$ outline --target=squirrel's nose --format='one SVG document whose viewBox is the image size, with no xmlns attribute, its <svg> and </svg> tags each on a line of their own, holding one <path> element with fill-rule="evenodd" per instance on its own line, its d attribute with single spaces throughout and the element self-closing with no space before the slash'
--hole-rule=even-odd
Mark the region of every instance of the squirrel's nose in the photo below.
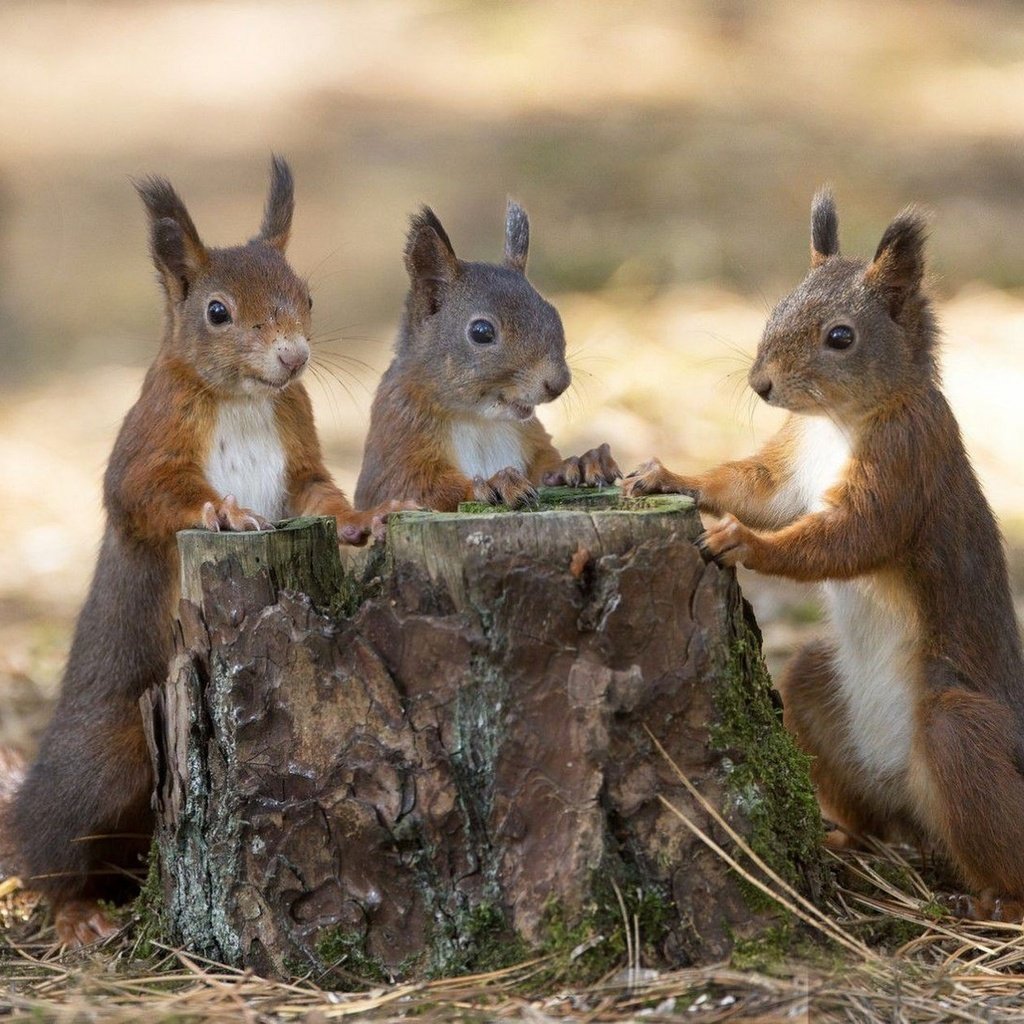
<svg viewBox="0 0 1024 1024">
<path fill-rule="evenodd" d="M 763 400 L 767 401 L 771 393 L 773 386 L 771 379 L 767 375 L 761 376 L 754 376 L 752 375 L 750 379 L 750 386 L 758 395 Z"/>
<path fill-rule="evenodd" d="M 304 343 L 283 344 L 277 348 L 277 357 L 279 362 L 289 373 L 293 373 L 305 365 L 309 357 L 309 347 Z"/>
<path fill-rule="evenodd" d="M 546 394 L 550 400 L 557 398 L 567 389 L 571 381 L 570 372 L 566 371 L 544 380 L 543 386 Z"/>
</svg>

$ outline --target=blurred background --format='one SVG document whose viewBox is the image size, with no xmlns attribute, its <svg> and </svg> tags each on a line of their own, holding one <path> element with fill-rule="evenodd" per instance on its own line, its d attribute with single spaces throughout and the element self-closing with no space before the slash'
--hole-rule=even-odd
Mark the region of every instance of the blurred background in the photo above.
<svg viewBox="0 0 1024 1024">
<path fill-rule="evenodd" d="M 102 527 L 99 482 L 113 438 L 160 340 L 161 304 L 131 177 L 158 171 L 174 181 L 209 244 L 233 244 L 252 236 L 259 222 L 271 150 L 288 156 L 298 181 L 291 261 L 313 284 L 320 364 L 309 379 L 330 464 L 347 490 L 354 489 L 372 392 L 386 363 L 406 285 L 400 254 L 409 213 L 424 201 L 435 207 L 463 258 L 498 259 L 506 194 L 520 198 L 532 216 L 531 278 L 563 313 L 575 376 L 573 392 L 540 412 L 563 452 L 610 440 L 624 469 L 656 453 L 675 469 L 692 470 L 748 451 L 776 427 L 778 414 L 751 401 L 744 374 L 769 308 L 807 269 L 809 198 L 822 181 L 836 188 L 844 251 L 869 256 L 892 214 L 911 200 L 933 209 L 932 268 L 944 326 L 946 387 L 1008 539 L 1018 596 L 1024 589 L 1024 36 L 1024 10 L 1012 0 L 743 0 L 659 2 L 310 0 L 258 2 L 5 2 L 0 7 L 0 741 L 29 747 L 48 713 Z M 822 626 L 813 590 L 745 576 L 776 671 L 797 641 Z"/>
</svg>

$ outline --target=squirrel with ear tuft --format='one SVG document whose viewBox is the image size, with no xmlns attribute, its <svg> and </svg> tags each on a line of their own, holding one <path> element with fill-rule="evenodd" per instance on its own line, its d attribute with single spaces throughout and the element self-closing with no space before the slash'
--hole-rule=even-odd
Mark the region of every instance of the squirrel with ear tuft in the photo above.
<svg viewBox="0 0 1024 1024">
<path fill-rule="evenodd" d="M 188 528 L 240 531 L 266 529 L 273 520 L 296 515 L 336 516 L 339 540 L 356 545 L 381 532 L 390 506 L 357 513 L 333 482 L 322 460 L 308 395 L 299 379 L 310 357 L 311 300 L 307 284 L 293 272 L 284 255 L 293 213 L 293 179 L 285 160 L 274 157 L 269 197 L 259 235 L 244 245 L 219 250 L 204 245 L 183 202 L 165 178 L 148 178 L 136 184 L 149 217 L 151 254 L 167 299 L 163 341 L 137 401 L 123 422 L 104 477 L 105 531 L 92 583 L 76 627 L 57 707 L 26 780 L 18 789 L 8 817 L 25 882 L 47 895 L 54 910 L 58 940 L 67 946 L 88 943 L 116 931 L 95 901 L 129 896 L 150 843 L 152 773 L 138 702 L 142 693 L 165 678 L 172 647 L 172 623 L 178 602 L 176 532 Z"/>
<path fill-rule="evenodd" d="M 749 376 L 750 387 L 767 403 L 791 412 L 782 429 L 757 455 L 692 476 L 675 475 L 654 459 L 625 478 L 626 494 L 689 492 L 702 510 L 723 518 L 697 541 L 706 557 L 724 566 L 741 565 L 763 573 L 823 583 L 834 636 L 801 649 L 781 680 L 785 725 L 813 759 L 812 771 L 823 813 L 838 826 L 827 841 L 839 847 L 866 835 L 904 837 L 944 852 L 974 895 L 952 897 L 952 910 L 970 918 L 1020 921 L 1024 915 L 1024 661 L 999 530 L 965 450 L 956 421 L 941 391 L 936 355 L 937 331 L 932 305 L 923 287 L 926 222 L 915 208 L 906 209 L 886 229 L 870 264 L 840 256 L 835 201 L 823 191 L 812 204 L 812 268 L 801 285 L 777 305 L 768 322 Z"/>
<path fill-rule="evenodd" d="M 563 461 L 534 412 L 536 406 L 559 397 L 571 383 L 562 324 L 556 309 L 541 297 L 525 276 L 529 242 L 529 221 L 521 205 L 508 201 L 503 265 L 460 261 L 438 217 L 428 207 L 412 218 L 404 254 L 411 285 L 394 357 L 376 392 L 355 500 L 359 508 L 403 498 L 435 510 L 453 512 L 461 501 L 477 501 L 519 507 L 536 502 L 538 485 L 598 486 L 612 483 L 621 475 L 607 444 Z"/>
</svg>

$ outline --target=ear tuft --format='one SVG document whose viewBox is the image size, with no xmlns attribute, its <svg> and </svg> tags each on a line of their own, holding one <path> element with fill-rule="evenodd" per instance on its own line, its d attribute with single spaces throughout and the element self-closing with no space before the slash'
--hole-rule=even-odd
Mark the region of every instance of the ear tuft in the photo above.
<svg viewBox="0 0 1024 1024">
<path fill-rule="evenodd" d="M 424 206 L 411 220 L 404 254 L 405 264 L 415 290 L 423 290 L 436 300 L 441 287 L 451 282 L 458 275 L 458 261 L 447 233 L 434 213 L 429 207 Z M 432 312 L 436 307 L 438 302 L 432 301 Z"/>
<path fill-rule="evenodd" d="M 506 266 L 525 275 L 529 246 L 529 220 L 525 209 L 509 197 L 507 207 L 504 258 Z"/>
<path fill-rule="evenodd" d="M 150 223 L 150 250 L 155 265 L 160 272 L 169 295 L 179 301 L 186 296 L 192 279 L 208 263 L 208 255 L 185 205 L 167 179 L 155 175 L 132 182 L 146 208 Z"/>
<path fill-rule="evenodd" d="M 258 237 L 283 253 L 289 240 L 294 209 L 294 179 L 288 163 L 281 157 L 273 154 L 271 164 L 271 181 L 259 235 Z"/>
<path fill-rule="evenodd" d="M 829 186 L 823 186 L 813 197 L 811 212 L 811 267 L 819 267 L 827 258 L 839 254 L 838 217 L 834 196 Z"/>
<path fill-rule="evenodd" d="M 920 207 L 908 206 L 892 221 L 883 234 L 875 255 L 865 274 L 866 283 L 883 292 L 892 316 L 897 316 L 908 298 L 920 288 L 924 272 L 924 250 L 927 238 L 928 217 Z"/>
</svg>

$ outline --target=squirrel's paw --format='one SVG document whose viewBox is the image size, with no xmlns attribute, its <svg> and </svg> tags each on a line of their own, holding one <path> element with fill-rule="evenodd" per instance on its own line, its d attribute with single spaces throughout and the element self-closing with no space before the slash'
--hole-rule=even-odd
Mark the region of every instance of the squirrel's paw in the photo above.
<svg viewBox="0 0 1024 1024">
<path fill-rule="evenodd" d="M 242 532 L 272 529 L 272 525 L 265 519 L 250 509 L 240 507 L 234 495 L 226 495 L 220 503 L 206 502 L 201 511 L 201 524 L 203 528 L 216 532 L 221 531 Z"/>
<path fill-rule="evenodd" d="M 336 515 L 338 542 L 360 547 L 370 539 L 383 541 L 386 537 L 386 522 L 392 512 L 421 510 L 421 506 L 411 501 L 402 501 L 392 500 L 369 510 L 361 511 L 353 510 L 346 514 Z"/>
<path fill-rule="evenodd" d="M 622 479 L 622 494 L 627 497 L 638 497 L 651 494 L 672 493 L 688 494 L 696 498 L 696 489 L 689 485 L 685 479 L 667 469 L 658 458 L 653 458 L 634 469 Z"/>
<path fill-rule="evenodd" d="M 705 559 L 724 567 L 747 564 L 751 553 L 752 532 L 729 513 L 723 517 L 719 523 L 699 536 L 695 543 Z"/>
<path fill-rule="evenodd" d="M 60 905 L 55 911 L 54 922 L 58 943 L 65 948 L 77 948 L 110 938 L 120 930 L 118 925 L 111 921 L 95 901 L 87 900 L 71 900 Z"/>
<path fill-rule="evenodd" d="M 861 849 L 862 845 L 857 837 L 839 827 L 832 827 L 826 833 L 822 844 L 828 849 L 838 852 L 849 850 Z"/>
<path fill-rule="evenodd" d="M 505 467 L 485 481 L 479 477 L 473 478 L 474 496 L 476 500 L 490 504 L 500 504 L 512 508 L 523 508 L 538 504 L 538 494 L 536 488 L 524 474 L 511 467 Z"/>
<path fill-rule="evenodd" d="M 938 901 L 951 915 L 968 920 L 1002 922 L 1020 924 L 1024 919 L 1024 902 L 1020 898 L 997 896 L 989 891 L 976 896 L 960 893 L 939 895 Z"/>
<path fill-rule="evenodd" d="M 597 487 L 611 485 L 623 475 L 612 455 L 609 444 L 605 443 L 578 456 L 566 458 L 558 468 L 545 474 L 543 483 L 548 486 L 558 486 L 562 485 L 574 487 L 582 486 Z"/>
</svg>

